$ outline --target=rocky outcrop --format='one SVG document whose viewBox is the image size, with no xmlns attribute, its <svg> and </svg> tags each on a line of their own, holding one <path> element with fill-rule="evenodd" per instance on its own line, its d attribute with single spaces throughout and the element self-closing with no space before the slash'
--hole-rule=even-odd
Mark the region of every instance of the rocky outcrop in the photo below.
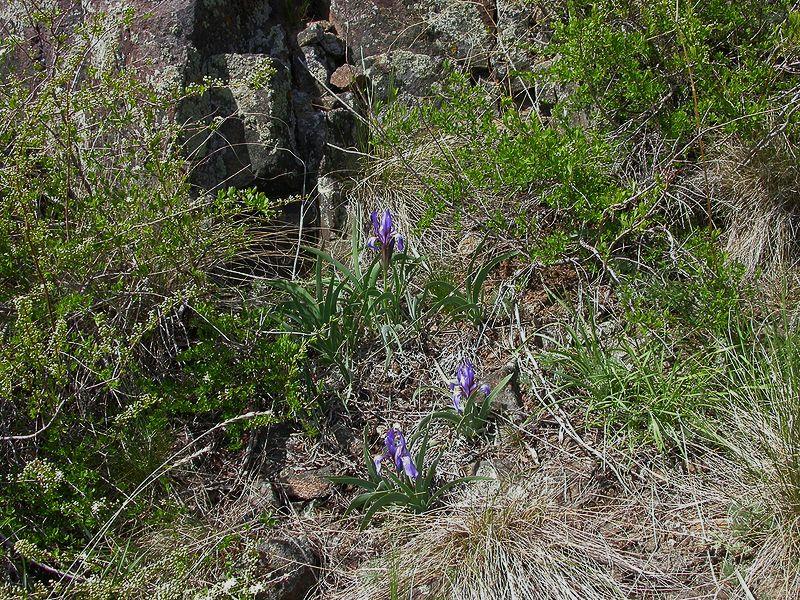
<svg viewBox="0 0 800 600">
<path fill-rule="evenodd" d="M 51 61 L 60 35 L 66 39 L 82 25 L 104 13 L 106 26 L 91 33 L 96 37 L 91 64 L 129 66 L 141 77 L 165 88 L 211 81 L 211 88 L 201 97 L 188 100 L 176 108 L 175 118 L 186 126 L 186 149 L 195 164 L 193 180 L 202 189 L 254 186 L 274 198 L 317 198 L 320 210 L 292 210 L 290 214 L 315 214 L 326 237 L 341 224 L 343 185 L 355 166 L 353 147 L 358 136 L 357 101 L 395 97 L 407 101 L 433 93 L 442 80 L 446 60 L 472 72 L 474 77 L 506 82 L 513 93 L 526 96 L 538 104 L 545 95 L 529 77 L 518 77 L 516 72 L 534 69 L 539 57 L 536 49 L 547 41 L 543 14 L 535 4 L 516 0 L 314 0 L 300 2 L 281 0 L 58 0 L 66 16 L 57 21 L 57 27 L 31 24 L 22 4 L 31 0 L 12 0 L 0 7 L 0 27 L 4 35 L 16 33 L 28 40 L 29 48 L 11 61 L 17 64 Z"/>
<path fill-rule="evenodd" d="M 427 2 L 403 0 L 331 0 L 331 18 L 338 31 L 354 54 L 352 62 L 358 64 L 360 59 L 399 50 L 432 56 L 448 57 L 463 63 L 485 66 L 493 44 L 494 6 L 489 0 L 476 0 L 468 2 L 452 0 L 431 0 Z"/>
<path fill-rule="evenodd" d="M 497 39 L 496 62 L 497 68 L 507 71 L 522 71 L 532 69 L 539 58 L 536 50 L 541 48 L 548 42 L 549 31 L 545 24 L 545 14 L 538 4 L 516 0 L 496 0 L 496 25 Z"/>
<path fill-rule="evenodd" d="M 370 91 L 374 98 L 385 99 L 395 94 L 402 100 L 429 95 L 433 92 L 442 78 L 443 58 L 436 55 L 423 54 L 402 50 L 398 50 L 369 57 L 364 59 L 365 73 L 370 86 Z"/>
<path fill-rule="evenodd" d="M 210 5 L 205 1 L 204 7 L 197 13 L 193 45 L 194 52 L 186 66 L 185 82 L 199 82 L 212 78 L 220 83 L 201 99 L 186 104 L 181 111 L 182 120 L 196 124 L 191 146 L 201 161 L 196 181 L 206 189 L 226 185 L 258 187 L 272 196 L 312 196 L 319 178 L 334 158 L 327 160 L 329 137 L 336 139 L 336 148 L 352 146 L 354 136 L 344 142 L 335 130 L 330 132 L 328 113 L 345 108 L 329 91 L 331 74 L 344 63 L 345 47 L 326 20 L 317 20 L 304 24 L 288 11 L 294 4 L 275 0 L 238 0 Z M 229 22 L 232 36 L 219 36 L 219 22 Z M 346 111 L 352 124 L 352 112 Z"/>
<path fill-rule="evenodd" d="M 516 73 L 532 69 L 539 59 L 539 50 L 547 40 L 548 30 L 545 24 L 545 16 L 538 4 L 519 0 L 432 0 L 425 2 L 410 0 L 331 0 L 331 19 L 350 50 L 349 62 L 363 67 L 377 97 L 385 97 L 390 73 L 393 89 L 401 98 L 427 95 L 433 91 L 433 84 L 441 79 L 443 61 L 447 61 L 480 77 L 508 83 L 513 93 L 531 92 L 535 86 L 529 77 L 521 77 Z"/>
<path fill-rule="evenodd" d="M 345 62 L 346 46 L 326 20 L 329 7 L 322 1 L 298 3 L 275 0 L 61 0 L 60 5 L 66 17 L 58 20 L 58 32 L 51 26 L 32 23 L 22 7 L 27 0 L 14 0 L 0 8 L 0 25 L 6 34 L 16 32 L 30 43 L 13 61 L 14 68 L 26 68 L 31 62 L 50 63 L 58 36 L 74 37 L 81 27 L 102 16 L 103 23 L 88 63 L 132 67 L 138 76 L 164 89 L 198 83 L 211 83 L 204 96 L 188 99 L 176 107 L 175 118 L 186 127 L 186 150 L 194 163 L 193 180 L 200 188 L 212 191 L 221 187 L 255 187 L 275 198 L 299 197 L 313 199 L 319 176 L 343 178 L 353 163 L 343 159 L 341 148 L 353 147 L 355 120 L 347 105 L 354 97 L 337 98 L 330 93 L 330 75 Z M 319 211 L 290 209 L 288 214 L 315 214 Z M 329 137 L 336 147 L 329 151 Z"/>
<path fill-rule="evenodd" d="M 294 155 L 298 151 L 292 124 L 294 119 L 291 102 L 291 75 L 284 63 L 260 54 L 221 54 L 210 57 L 202 67 L 202 73 L 220 83 L 201 97 L 188 99 L 178 111 L 179 119 L 193 128 L 187 147 L 193 159 L 201 165 L 196 171 L 195 180 L 204 188 L 211 189 L 221 186 L 246 187 L 258 181 L 277 180 L 275 187 L 290 190 L 297 185 L 292 180 L 296 170 Z"/>
<path fill-rule="evenodd" d="M 343 149 L 352 149 L 355 138 L 354 98 L 350 95 L 336 96 L 331 89 L 330 76 L 344 64 L 346 52 L 344 43 L 327 20 L 327 6 L 316 5 L 317 12 L 290 14 L 300 6 L 280 0 L 237 0 L 220 4 L 203 0 L 204 6 L 196 12 L 191 54 L 185 68 L 184 80 L 188 83 L 216 79 L 220 83 L 202 98 L 186 104 L 181 111 L 182 120 L 193 123 L 195 129 L 190 146 L 199 161 L 196 182 L 207 189 L 223 186 L 255 186 L 273 197 L 301 197 L 306 201 L 317 198 L 320 210 L 296 210 L 290 207 L 289 215 L 315 215 L 312 225 L 323 225 L 323 235 L 340 226 L 340 197 L 326 194 L 332 185 L 318 185 L 321 180 L 342 180 L 351 174 L 353 160 L 343 160 Z M 220 23 L 227 23 L 225 36 L 219 35 Z"/>
<path fill-rule="evenodd" d="M 331 0 L 331 20 L 349 49 L 348 60 L 364 73 L 372 97 L 382 99 L 395 94 L 402 100 L 431 94 L 435 82 L 441 81 L 443 61 L 449 60 L 468 68 L 487 71 L 494 40 L 493 6 L 487 1 L 459 2 L 452 0 L 435 0 L 428 2 L 410 2 L 406 0 Z"/>
</svg>

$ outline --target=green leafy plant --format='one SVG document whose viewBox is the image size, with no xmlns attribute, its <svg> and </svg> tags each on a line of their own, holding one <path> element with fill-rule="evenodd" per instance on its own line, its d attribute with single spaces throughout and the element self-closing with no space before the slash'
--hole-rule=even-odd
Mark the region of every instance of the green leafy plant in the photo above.
<svg viewBox="0 0 800 600">
<path fill-rule="evenodd" d="M 699 341 L 708 342 L 731 327 L 754 293 L 753 286 L 744 279 L 744 271 L 741 266 L 729 260 L 719 247 L 719 232 L 694 231 L 684 239 L 674 240 L 672 249 L 657 247 L 642 257 L 652 268 L 644 272 L 624 273 L 617 289 L 625 311 L 624 316 L 626 327 L 637 334 L 655 331 L 663 332 L 680 344 L 693 347 Z"/>
<path fill-rule="evenodd" d="M 325 362 L 336 366 L 345 379 L 350 378 L 350 358 L 358 340 L 362 338 L 364 330 L 372 315 L 376 300 L 380 293 L 376 284 L 381 273 L 380 263 L 375 262 L 363 273 L 356 274 L 337 260 L 323 253 L 312 249 L 317 254 L 313 282 L 309 291 L 307 283 L 282 280 L 270 282 L 274 287 L 286 293 L 290 299 L 278 311 L 288 331 L 309 335 L 309 345 Z M 331 270 L 325 276 L 326 266 Z"/>
<path fill-rule="evenodd" d="M 244 311 L 234 315 L 219 315 L 212 305 L 200 305 L 195 308 L 199 315 L 195 342 L 177 357 L 179 370 L 156 385 L 151 385 L 153 395 L 166 400 L 144 412 L 150 420 L 172 419 L 187 415 L 201 416 L 210 423 L 229 419 L 247 411 L 272 411 L 272 415 L 229 426 L 225 431 L 233 449 L 240 444 L 243 430 L 274 423 L 292 422 L 310 426 L 314 407 L 309 400 L 313 395 L 307 378 L 306 349 L 304 340 L 284 335 L 268 335 L 260 332 L 260 323 L 266 320 L 265 311 L 258 310 Z M 130 420 L 125 420 L 126 427 L 132 424 Z M 145 427 L 141 419 L 137 425 Z"/>
<path fill-rule="evenodd" d="M 599 2 L 568 1 L 554 14 L 554 34 L 549 50 L 556 58 L 551 72 L 558 82 L 574 85 L 575 89 L 566 102 L 571 111 L 587 109 L 597 114 L 606 128 L 616 128 L 622 123 L 646 120 L 657 125 L 673 140 L 697 133 L 698 126 L 724 123 L 744 131 L 761 121 L 770 93 L 790 84 L 771 60 L 774 49 L 783 45 L 781 23 L 790 22 L 791 2 L 781 2 L 768 6 L 754 0 L 733 4 L 721 1 L 678 7 L 666 0 L 646 3 L 635 0 L 605 0 Z M 743 122 L 735 122 L 738 117 L 744 117 Z"/>
<path fill-rule="evenodd" d="M 435 278 L 428 282 L 426 288 L 430 294 L 432 305 L 431 312 L 445 311 L 454 320 L 465 319 L 469 321 L 476 327 L 480 327 L 485 318 L 484 309 L 485 292 L 484 287 L 487 278 L 498 265 L 518 255 L 519 251 L 509 251 L 493 257 L 477 268 L 475 262 L 480 253 L 482 245 L 473 255 L 467 269 L 467 274 L 462 282 L 455 282 L 445 279 Z"/>
<path fill-rule="evenodd" d="M 322 251 L 315 248 L 306 248 L 316 258 L 312 282 L 279 280 L 271 281 L 270 285 L 284 292 L 289 298 L 278 311 L 287 331 L 309 335 L 309 347 L 329 364 L 336 366 L 344 378 L 349 382 L 351 374 L 350 362 L 352 354 L 371 334 L 381 335 L 388 346 L 393 325 L 405 322 L 410 318 L 406 300 L 417 310 L 419 303 L 410 292 L 410 283 L 419 262 L 403 254 L 395 254 L 391 261 L 381 261 L 378 256 L 363 269 L 359 260 L 360 248 L 357 235 L 354 231 L 350 266 Z"/>
<path fill-rule="evenodd" d="M 369 442 L 365 430 L 364 439 L 364 457 L 368 478 L 350 477 L 332 477 L 331 481 L 337 484 L 353 486 L 365 490 L 352 500 L 346 511 L 364 510 L 364 514 L 361 520 L 361 528 L 367 527 L 373 518 L 379 511 L 394 507 L 417 513 L 425 512 L 440 502 L 449 491 L 458 486 L 468 482 L 486 480 L 481 477 L 461 477 L 445 483 L 436 480 L 436 471 L 441 454 L 432 459 L 428 459 L 429 445 L 429 434 L 426 427 L 422 427 L 408 440 L 408 447 L 399 429 L 392 427 L 387 434 L 385 446 L 386 453 L 373 458 L 369 453 Z M 407 459 L 405 473 L 399 465 L 397 474 L 386 468 L 380 469 L 380 459 L 385 458 L 390 461 L 399 461 L 399 455 Z"/>
<path fill-rule="evenodd" d="M 459 402 L 460 411 L 454 407 L 436 411 L 425 417 L 422 424 L 427 424 L 430 420 L 441 419 L 451 424 L 455 431 L 470 441 L 485 435 L 491 421 L 491 412 L 496 396 L 502 393 L 513 377 L 513 373 L 505 377 L 487 394 L 477 390 Z"/>
<path fill-rule="evenodd" d="M 616 175 L 620 158 L 617 145 L 601 134 L 563 121 L 554 126 L 533 112 L 521 110 L 510 98 L 499 98 L 457 71 L 448 77 L 437 101 L 415 103 L 413 107 L 394 106 L 390 123 L 377 128 L 373 137 L 375 178 L 386 177 L 382 185 L 404 198 L 406 209 L 414 215 L 419 239 L 439 240 L 456 246 L 465 236 L 488 236 L 491 242 L 501 238 L 511 241 L 520 252 L 534 260 L 548 262 L 561 258 L 565 252 L 586 253 L 581 241 L 597 248 L 605 256 L 612 242 L 629 228 L 644 229 L 660 215 L 652 209 L 653 197 L 631 189 L 631 182 Z M 398 172 L 405 159 L 396 156 L 396 148 L 405 148 L 405 156 L 419 156 L 404 174 Z M 442 280 L 440 299 L 448 296 L 448 288 L 456 285 Z M 633 195 L 635 202 L 625 201 Z"/>
</svg>

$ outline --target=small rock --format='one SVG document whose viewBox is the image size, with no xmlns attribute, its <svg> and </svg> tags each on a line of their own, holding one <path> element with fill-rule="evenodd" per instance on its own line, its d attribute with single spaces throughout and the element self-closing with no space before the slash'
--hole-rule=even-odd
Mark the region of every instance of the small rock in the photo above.
<svg viewBox="0 0 800 600">
<path fill-rule="evenodd" d="M 257 519 L 263 515 L 273 512 L 279 507 L 280 502 L 271 483 L 267 480 L 260 480 L 252 483 L 247 498 L 248 509 L 242 517 L 242 521 L 246 523 Z"/>
<path fill-rule="evenodd" d="M 295 89 L 292 95 L 292 105 L 295 117 L 296 129 L 295 136 L 298 148 L 308 162 L 312 164 L 320 164 L 325 154 L 327 134 L 326 129 L 326 114 L 315 107 L 315 96 Z"/>
<path fill-rule="evenodd" d="M 254 595 L 257 600 L 303 600 L 317 583 L 320 560 L 315 550 L 307 539 L 301 537 L 289 539 L 272 538 L 259 546 L 259 557 L 255 575 L 256 581 L 261 584 L 262 590 Z"/>
<path fill-rule="evenodd" d="M 286 495 L 289 500 L 296 501 L 307 501 L 324 498 L 330 494 L 332 489 L 332 485 L 328 480 L 316 473 L 301 473 L 287 476 L 281 479 L 280 484 L 281 489 Z"/>
<path fill-rule="evenodd" d="M 317 192 L 320 209 L 321 219 L 320 227 L 323 238 L 327 241 L 331 240 L 339 232 L 343 229 L 346 224 L 347 213 L 346 206 L 346 196 L 343 183 L 330 175 L 320 175 L 317 182 Z"/>
<path fill-rule="evenodd" d="M 347 108 L 337 108 L 326 113 L 327 133 L 327 144 L 325 162 L 324 168 L 326 173 L 334 173 L 340 178 L 356 172 L 359 166 L 354 140 L 358 139 L 358 128 L 359 124 L 351 110 Z"/>
<path fill-rule="evenodd" d="M 326 111 L 343 108 L 353 110 L 356 105 L 355 97 L 352 92 L 344 92 L 335 95 L 329 94 L 324 95 L 316 100 L 316 106 Z"/>
<path fill-rule="evenodd" d="M 357 79 L 363 75 L 361 69 L 349 64 L 344 64 L 334 71 L 330 78 L 330 84 L 335 87 L 341 90 L 345 90 L 351 87 L 355 83 Z"/>
<path fill-rule="evenodd" d="M 302 47 L 320 43 L 323 39 L 325 32 L 322 22 L 314 22 L 310 24 L 303 30 L 297 34 L 297 39 L 298 45 Z"/>
<path fill-rule="evenodd" d="M 489 479 L 498 479 L 498 471 L 490 460 L 481 460 L 470 465 L 471 476 L 482 477 Z"/>
<path fill-rule="evenodd" d="M 485 495 L 491 494 L 498 491 L 501 485 L 499 473 L 492 461 L 484 459 L 470 465 L 468 473 L 474 477 L 484 478 L 484 480 L 474 482 L 470 487 L 470 493 Z"/>
</svg>

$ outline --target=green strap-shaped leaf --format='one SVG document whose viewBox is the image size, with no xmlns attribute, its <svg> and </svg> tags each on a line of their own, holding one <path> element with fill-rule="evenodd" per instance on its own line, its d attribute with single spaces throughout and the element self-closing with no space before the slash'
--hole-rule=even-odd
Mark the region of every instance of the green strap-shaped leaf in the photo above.
<svg viewBox="0 0 800 600">
<path fill-rule="evenodd" d="M 369 508 L 362 519 L 360 526 L 361 529 L 365 529 L 375 514 L 380 510 L 394 504 L 403 504 L 407 502 L 407 496 L 399 492 L 389 492 L 381 495 L 381 497 L 374 502 L 370 504 Z"/>
</svg>

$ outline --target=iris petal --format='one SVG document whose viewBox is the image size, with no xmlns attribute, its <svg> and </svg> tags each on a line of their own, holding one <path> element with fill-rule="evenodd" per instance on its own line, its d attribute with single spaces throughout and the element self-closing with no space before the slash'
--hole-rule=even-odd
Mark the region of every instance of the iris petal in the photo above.
<svg viewBox="0 0 800 600">
<path fill-rule="evenodd" d="M 461 402 L 462 392 L 460 388 L 454 388 L 452 396 L 453 401 L 453 405 L 456 410 L 459 414 L 463 414 L 463 407 L 461 406 Z"/>
<path fill-rule="evenodd" d="M 396 451 L 396 434 L 399 433 L 395 428 L 390 428 L 387 432 L 385 440 L 385 447 L 388 455 L 393 456 Z"/>
<path fill-rule="evenodd" d="M 403 470 L 403 460 L 404 454 L 401 448 L 398 447 L 394 455 L 394 459 L 395 465 L 398 471 Z"/>
<path fill-rule="evenodd" d="M 383 244 L 388 244 L 392 235 L 393 225 L 393 221 L 391 213 L 388 209 L 385 209 L 382 215 L 379 228 L 378 236 Z"/>
<path fill-rule="evenodd" d="M 377 236 L 379 235 L 379 225 L 378 214 L 377 210 L 373 210 L 370 215 L 370 217 L 373 227 L 374 234 Z"/>
<path fill-rule="evenodd" d="M 408 477 L 415 480 L 418 476 L 418 472 L 410 456 L 406 455 L 401 458 L 402 462 L 402 466 L 403 470 Z"/>
<path fill-rule="evenodd" d="M 406 241 L 403 236 L 395 231 L 393 215 L 389 209 L 384 209 L 380 210 L 376 209 L 370 213 L 370 218 L 374 235 L 370 239 L 367 245 L 373 250 L 380 250 L 382 254 L 381 261 L 386 268 L 391 260 L 395 246 L 400 253 L 406 250 Z"/>
<path fill-rule="evenodd" d="M 457 372 L 457 378 L 465 396 L 470 397 L 476 388 L 474 367 L 469 360 L 465 360 L 463 364 L 459 368 Z"/>
<path fill-rule="evenodd" d="M 408 450 L 405 438 L 400 430 L 396 427 L 392 427 L 387 430 L 385 438 L 385 454 L 373 456 L 373 460 L 377 473 L 380 474 L 381 470 L 381 463 L 388 459 L 393 461 L 398 472 L 405 472 L 407 476 L 413 479 L 417 479 L 418 473 Z"/>
</svg>

